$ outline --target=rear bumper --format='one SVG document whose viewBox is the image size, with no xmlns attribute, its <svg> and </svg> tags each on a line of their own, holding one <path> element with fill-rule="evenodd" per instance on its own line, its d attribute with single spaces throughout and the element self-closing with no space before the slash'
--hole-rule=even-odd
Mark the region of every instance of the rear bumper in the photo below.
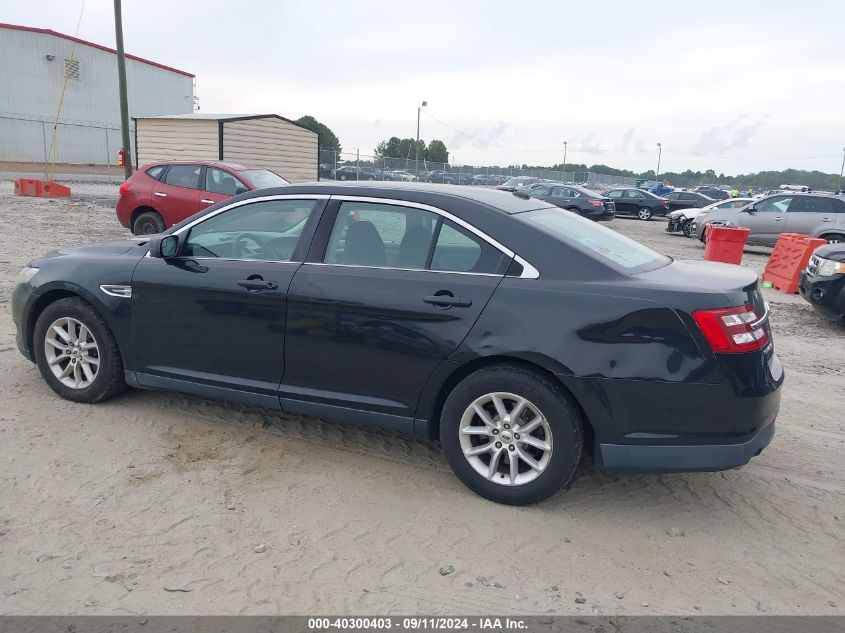
<svg viewBox="0 0 845 633">
<path fill-rule="evenodd" d="M 752 457 L 759 455 L 770 443 L 775 433 L 775 423 L 772 422 L 759 430 L 751 439 L 743 443 L 733 444 L 675 446 L 599 444 L 597 456 L 605 470 L 617 472 L 659 473 L 720 471 L 739 467 L 748 463 Z"/>
<path fill-rule="evenodd" d="M 834 321 L 839 321 L 845 318 L 845 275 L 840 274 L 830 277 L 818 277 L 811 275 L 806 271 L 802 271 L 800 276 L 799 291 L 802 297 L 811 304 L 815 312 L 827 319 Z"/>
</svg>

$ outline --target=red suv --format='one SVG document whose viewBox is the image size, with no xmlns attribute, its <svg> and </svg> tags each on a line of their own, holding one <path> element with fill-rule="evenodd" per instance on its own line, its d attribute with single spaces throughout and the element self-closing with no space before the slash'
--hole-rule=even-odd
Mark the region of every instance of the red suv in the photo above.
<svg viewBox="0 0 845 633">
<path fill-rule="evenodd" d="M 287 180 L 267 169 L 217 161 L 172 161 L 145 165 L 120 186 L 116 210 L 118 219 L 123 226 L 130 228 L 135 235 L 158 233 L 211 205 L 246 191 L 289 184 Z"/>
</svg>

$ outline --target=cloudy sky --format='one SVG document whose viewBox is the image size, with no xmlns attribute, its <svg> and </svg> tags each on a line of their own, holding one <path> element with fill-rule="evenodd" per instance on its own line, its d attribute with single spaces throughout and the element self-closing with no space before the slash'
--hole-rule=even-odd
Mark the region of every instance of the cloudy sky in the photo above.
<svg viewBox="0 0 845 633">
<path fill-rule="evenodd" d="M 602 163 L 639 171 L 656 166 L 658 141 L 663 144 L 661 171 L 712 168 L 727 174 L 792 167 L 839 172 L 845 137 L 845 1 L 745 0 L 699 2 L 553 1 L 491 1 L 221 0 L 123 0 L 126 51 L 195 73 L 201 111 L 235 113 L 274 112 L 293 119 L 310 113 L 337 132 L 344 149 L 369 154 L 378 141 L 389 136 L 415 136 L 417 104 L 424 99 L 429 103 L 422 116 L 422 139 L 444 139 L 456 163 L 483 165 L 515 163 L 550 164 L 562 161 L 563 140 L 568 140 L 567 162 Z M 0 8 L 0 20 L 74 34 L 82 0 L 5 1 Z M 86 0 L 79 37 L 114 46 L 111 0 Z"/>
</svg>

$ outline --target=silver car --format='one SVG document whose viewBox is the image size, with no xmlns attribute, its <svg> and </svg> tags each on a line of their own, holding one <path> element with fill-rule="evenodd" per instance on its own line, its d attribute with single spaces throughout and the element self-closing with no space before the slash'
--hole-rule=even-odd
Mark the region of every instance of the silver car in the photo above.
<svg viewBox="0 0 845 633">
<path fill-rule="evenodd" d="M 845 242 L 845 198 L 839 195 L 804 193 L 784 193 L 764 198 L 740 209 L 703 210 L 695 217 L 692 230 L 701 241 L 705 241 L 705 227 L 710 224 L 746 227 L 750 229 L 747 244 L 773 246 L 782 232 L 795 233 L 827 239 L 831 243 Z"/>
</svg>

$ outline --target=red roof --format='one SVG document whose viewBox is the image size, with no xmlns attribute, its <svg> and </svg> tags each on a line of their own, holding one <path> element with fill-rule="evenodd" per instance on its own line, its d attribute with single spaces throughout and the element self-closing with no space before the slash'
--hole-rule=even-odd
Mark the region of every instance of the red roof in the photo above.
<svg viewBox="0 0 845 633">
<path fill-rule="evenodd" d="M 117 50 L 85 40 L 64 34 L 56 32 L 50 29 L 44 29 L 4 23 L 0 23 L 0 28 L 45 34 L 54 36 L 95 48 L 111 53 L 116 54 Z M 196 76 L 191 73 L 149 60 L 130 54 L 125 54 L 126 58 L 130 59 L 190 77 Z"/>
</svg>

